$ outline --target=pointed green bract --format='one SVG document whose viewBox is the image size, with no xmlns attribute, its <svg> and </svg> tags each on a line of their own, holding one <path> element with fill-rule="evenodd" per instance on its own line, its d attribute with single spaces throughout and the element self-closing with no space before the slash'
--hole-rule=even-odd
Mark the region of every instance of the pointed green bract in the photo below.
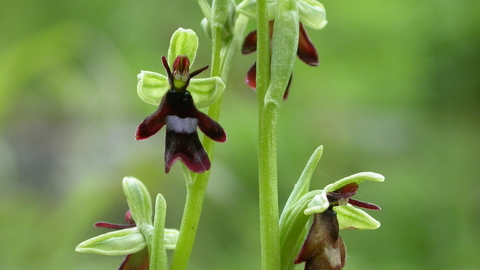
<svg viewBox="0 0 480 270">
<path fill-rule="evenodd" d="M 380 227 L 380 223 L 365 212 L 349 204 L 348 205 L 332 207 L 337 213 L 337 217 L 340 229 L 352 229 L 367 230 L 371 230 L 376 229 Z"/>
<path fill-rule="evenodd" d="M 165 248 L 164 234 L 166 210 L 166 202 L 162 194 L 158 194 L 156 198 L 155 209 L 154 226 L 151 243 L 149 243 L 150 255 L 150 270 L 164 270 L 168 269 L 166 249 Z"/>
<path fill-rule="evenodd" d="M 271 77 L 269 86 L 265 98 L 266 105 L 270 102 L 279 103 L 282 99 L 292 74 L 295 60 L 297 56 L 297 51 L 299 35 L 299 24 L 298 9 L 295 0 L 285 0 L 277 3 L 277 10 L 274 23 L 272 42 L 271 63 Z"/>
<path fill-rule="evenodd" d="M 323 146 L 319 146 L 314 152 L 308 161 L 301 175 L 288 199 L 284 208 L 284 212 L 290 208 L 293 204 L 299 200 L 301 196 L 308 192 L 311 178 L 320 159 L 323 153 Z"/>
<path fill-rule="evenodd" d="M 198 38 L 196 34 L 193 30 L 189 29 L 179 28 L 174 33 L 171 38 L 167 57 L 169 65 L 172 65 L 176 57 L 180 55 L 186 55 L 190 61 L 190 65 L 192 65 L 195 59 L 198 46 Z"/>
<path fill-rule="evenodd" d="M 139 251 L 143 249 L 146 245 L 146 241 L 144 237 L 140 232 L 138 228 L 131 228 L 115 231 L 109 232 L 87 240 L 81 243 L 74 249 L 78 252 L 87 253 L 94 253 L 102 255 L 125 255 L 134 253 Z"/>
</svg>

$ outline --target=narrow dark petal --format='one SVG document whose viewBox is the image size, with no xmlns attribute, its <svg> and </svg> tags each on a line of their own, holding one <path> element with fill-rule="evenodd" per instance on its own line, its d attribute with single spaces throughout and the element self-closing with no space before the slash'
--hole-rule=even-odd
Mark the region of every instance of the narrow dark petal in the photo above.
<svg viewBox="0 0 480 270">
<path fill-rule="evenodd" d="M 246 76 L 246 80 L 245 82 L 248 86 L 254 90 L 256 90 L 256 63 L 255 61 L 248 71 Z"/>
<path fill-rule="evenodd" d="M 155 134 L 166 124 L 166 116 L 169 115 L 174 107 L 171 105 L 176 105 L 171 103 L 171 99 L 168 94 L 175 91 L 171 90 L 163 97 L 157 110 L 151 115 L 144 119 L 142 123 L 137 127 L 136 134 L 136 140 L 141 140 L 146 139 Z"/>
<path fill-rule="evenodd" d="M 247 34 L 247 35 L 242 46 L 242 51 L 241 49 L 242 54 L 248 54 L 256 51 L 257 43 L 257 30 L 255 30 Z"/>
<path fill-rule="evenodd" d="M 209 66 L 208 65 L 204 67 L 194 71 L 190 73 L 189 79 L 193 78 L 194 77 L 202 72 L 207 69 L 208 69 Z"/>
<path fill-rule="evenodd" d="M 285 91 L 283 96 L 283 100 L 286 100 L 288 98 L 289 90 L 292 80 L 293 74 L 293 72 L 290 77 Z"/>
<path fill-rule="evenodd" d="M 134 224 L 116 224 L 105 222 L 98 222 L 94 224 L 95 227 L 100 228 L 121 229 L 130 228 L 137 226 Z"/>
<path fill-rule="evenodd" d="M 196 117 L 198 120 L 198 126 L 203 133 L 211 139 L 218 142 L 225 142 L 227 138 L 226 134 L 224 130 L 221 126 L 220 124 L 219 124 L 207 115 L 197 110 Z"/>
<path fill-rule="evenodd" d="M 127 255 L 124 259 L 118 270 L 148 270 L 149 268 L 149 263 L 148 250 L 149 249 L 145 248 L 144 249 L 136 253 Z"/>
<path fill-rule="evenodd" d="M 374 204 L 365 202 L 350 198 L 348 201 L 348 203 L 350 203 L 352 205 L 363 208 L 373 210 L 380 210 L 382 209 L 378 206 Z"/>
<path fill-rule="evenodd" d="M 339 227 L 335 210 L 334 212 L 331 207 L 322 213 L 315 214 L 313 223 L 308 235 L 299 253 L 293 263 L 298 264 L 302 262 L 306 262 L 305 267 L 306 270 L 341 270 L 345 264 L 346 251 L 344 243 L 339 234 Z"/>
<path fill-rule="evenodd" d="M 146 139 L 155 134 L 165 125 L 166 121 L 166 113 L 159 108 L 157 111 L 156 111 L 151 115 L 145 119 L 143 121 L 137 128 L 135 136 L 136 140 L 141 140 Z"/>
<path fill-rule="evenodd" d="M 311 66 L 318 66 L 319 63 L 317 51 L 313 44 L 310 40 L 306 31 L 304 28 L 302 23 L 300 23 L 299 30 L 299 39 L 298 44 L 297 55 L 302 61 Z"/>
<path fill-rule="evenodd" d="M 198 173 L 202 173 L 210 169 L 210 162 L 207 154 L 200 142 L 197 132 L 187 133 L 178 133 L 172 130 L 168 130 L 167 126 L 165 150 L 165 172 L 168 173 L 175 162 L 178 160 L 182 161 L 192 172 Z"/>
<path fill-rule="evenodd" d="M 172 71 L 170 70 L 170 66 L 168 64 L 167 58 L 164 56 L 162 56 L 162 61 L 163 67 L 165 68 L 165 72 L 167 73 L 168 80 L 170 81 L 171 84 L 172 76 Z"/>
</svg>

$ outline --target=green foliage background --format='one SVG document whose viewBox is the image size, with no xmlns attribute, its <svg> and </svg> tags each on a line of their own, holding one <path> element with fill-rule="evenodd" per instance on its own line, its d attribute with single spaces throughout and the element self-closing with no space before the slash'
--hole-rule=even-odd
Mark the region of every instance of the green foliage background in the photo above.
<svg viewBox="0 0 480 270">
<path fill-rule="evenodd" d="M 370 214 L 383 223 L 377 231 L 342 231 L 348 250 L 347 269 L 441 269 L 471 270 L 480 268 L 480 194 L 480 69 L 480 2 L 447 0 L 337 1 L 325 0 L 329 25 L 322 31 L 307 29 L 319 52 L 322 64 L 314 69 L 297 61 L 289 99 L 282 106 L 279 128 L 279 161 L 280 199 L 283 204 L 313 150 L 322 143 L 326 148 L 311 185 L 319 189 L 329 182 L 360 171 L 374 171 L 387 176 L 383 184 L 365 183 L 355 198 L 379 204 L 384 210 Z M 133 139 L 136 126 L 156 108 L 143 102 L 136 96 L 136 75 L 141 69 L 163 72 L 160 57 L 167 53 L 170 35 L 179 27 L 195 29 L 200 38 L 200 50 L 193 68 L 209 64 L 210 44 L 199 24 L 202 17 L 196 1 L 108 0 L 66 1 L 23 0 L 0 2 L 0 269 L 116 269 L 122 258 L 75 253 L 74 248 L 79 242 L 106 231 L 92 226 L 95 221 L 123 222 L 126 204 L 121 188 L 122 176 L 131 175 L 144 181 L 152 194 L 163 193 L 168 203 L 167 227 L 179 228 L 185 192 L 180 166 L 176 164 L 168 176 L 163 173 L 163 132 L 149 140 L 138 142 Z M 190 269 L 260 269 L 256 168 L 256 95 L 243 84 L 244 76 L 255 56 L 239 56 L 232 70 L 220 121 L 229 136 L 226 144 L 217 144 L 212 174 Z"/>
</svg>

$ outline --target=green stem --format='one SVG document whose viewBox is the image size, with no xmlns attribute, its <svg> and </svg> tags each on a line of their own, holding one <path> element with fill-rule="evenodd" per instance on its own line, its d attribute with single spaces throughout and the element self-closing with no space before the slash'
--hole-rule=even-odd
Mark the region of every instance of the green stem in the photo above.
<svg viewBox="0 0 480 270">
<path fill-rule="evenodd" d="M 180 229 L 179 237 L 173 257 L 170 270 L 183 270 L 187 268 L 188 263 L 192 250 L 200 218 L 206 189 L 210 175 L 210 171 L 200 174 L 192 174 L 192 180 L 187 182 L 187 193 L 185 206 Z M 221 28 L 219 27 L 212 29 L 212 56 L 211 75 L 221 77 L 226 85 L 230 68 L 225 66 L 231 64 L 242 41 L 243 33 L 248 22 L 248 18 L 240 14 L 235 24 L 233 38 L 226 49 L 226 53 L 223 57 L 220 53 L 222 48 L 221 37 Z M 213 119 L 218 121 L 220 114 L 224 96 L 223 93 L 218 100 L 209 108 L 208 115 Z M 204 136 L 202 143 L 211 161 L 213 161 L 213 157 L 215 142 Z"/>
<path fill-rule="evenodd" d="M 279 107 L 278 103 L 269 102 L 265 104 L 265 97 L 270 81 L 270 40 L 268 16 L 268 8 L 266 0 L 258 0 L 257 3 L 257 70 L 257 90 L 259 110 L 258 138 L 259 150 L 258 154 L 259 178 L 259 200 L 260 222 L 261 250 L 262 269 L 276 270 L 281 268 L 280 252 L 278 198 L 277 167 L 277 142 L 276 131 Z"/>
</svg>

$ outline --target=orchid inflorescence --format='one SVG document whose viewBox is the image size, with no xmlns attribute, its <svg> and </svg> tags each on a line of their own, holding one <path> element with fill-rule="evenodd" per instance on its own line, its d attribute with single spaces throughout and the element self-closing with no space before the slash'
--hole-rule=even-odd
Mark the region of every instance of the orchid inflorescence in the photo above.
<svg viewBox="0 0 480 270">
<path fill-rule="evenodd" d="M 218 110 L 225 87 L 225 79 L 233 57 L 232 49 L 240 50 L 244 55 L 257 51 L 260 31 L 254 30 L 241 39 L 249 18 L 261 19 L 269 33 L 263 34 L 264 48 L 270 47 L 271 64 L 266 75 L 270 80 L 267 88 L 258 93 L 260 122 L 272 124 L 277 122 L 279 101 L 287 98 L 292 78 L 294 60 L 296 56 L 310 66 L 317 66 L 319 62 L 317 50 L 308 36 L 305 26 L 320 30 L 327 24 L 324 6 L 315 0 L 266 0 L 262 2 L 263 14 L 256 0 L 245 0 L 236 6 L 234 0 L 213 0 L 212 7 L 203 1 L 199 1 L 205 16 L 202 23 L 207 35 L 212 38 L 213 50 L 212 68 L 214 76 L 206 78 L 197 78 L 208 66 L 189 72 L 197 54 L 198 38 L 193 30 L 180 28 L 172 35 L 167 55 L 160 58 L 166 75 L 149 71 L 141 71 L 138 75 L 137 93 L 142 100 L 158 108 L 141 122 L 135 133 L 135 140 L 144 140 L 157 133 L 165 126 L 165 148 L 164 155 L 165 173 L 169 173 L 176 161 L 183 163 L 187 189 L 187 201 L 180 231 L 165 228 L 166 201 L 161 194 L 157 195 L 153 212 L 149 191 L 140 181 L 132 177 L 124 177 L 123 186 L 129 209 L 125 217 L 127 224 L 116 224 L 105 222 L 96 222 L 95 227 L 115 230 L 87 240 L 77 246 L 76 251 L 110 255 L 126 255 L 119 270 L 168 270 L 167 249 L 175 251 L 172 261 L 172 269 L 186 269 L 198 222 L 202 203 L 211 164 L 210 156 L 214 148 L 204 145 L 227 141 L 227 134 L 217 121 L 218 115 L 199 111 L 205 108 L 214 107 Z M 328 185 L 324 189 L 310 191 L 309 187 L 313 172 L 323 152 L 323 146 L 319 146 L 314 152 L 288 199 L 281 215 L 262 232 L 278 240 L 278 249 L 262 244 L 262 252 L 269 251 L 271 256 L 262 256 L 262 268 L 271 270 L 284 269 L 293 269 L 294 265 L 305 262 L 305 270 L 342 270 L 346 261 L 346 246 L 340 235 L 341 229 L 377 229 L 381 224 L 359 208 L 381 210 L 377 205 L 353 199 L 362 181 L 384 182 L 384 176 L 370 172 L 365 172 L 352 175 Z M 247 72 L 246 84 L 255 90 L 258 86 L 260 61 L 256 61 Z M 275 147 L 267 145 L 268 151 L 258 153 L 276 167 Z M 273 218 L 278 213 L 277 198 L 271 197 L 272 208 L 267 210 Z M 275 132 L 274 124 L 261 132 L 259 126 L 259 138 L 268 138 L 268 132 Z M 270 195 L 269 190 L 260 188 L 260 201 Z M 268 167 L 266 180 L 276 180 L 276 175 Z M 205 135 L 202 145 L 197 129 Z M 313 214 L 313 220 L 309 226 L 309 219 Z M 262 167 L 259 159 L 259 172 Z M 270 44 L 265 43 L 269 37 Z M 274 229 L 278 224 L 278 232 Z M 259 181 L 262 187 L 261 175 Z"/>
</svg>

